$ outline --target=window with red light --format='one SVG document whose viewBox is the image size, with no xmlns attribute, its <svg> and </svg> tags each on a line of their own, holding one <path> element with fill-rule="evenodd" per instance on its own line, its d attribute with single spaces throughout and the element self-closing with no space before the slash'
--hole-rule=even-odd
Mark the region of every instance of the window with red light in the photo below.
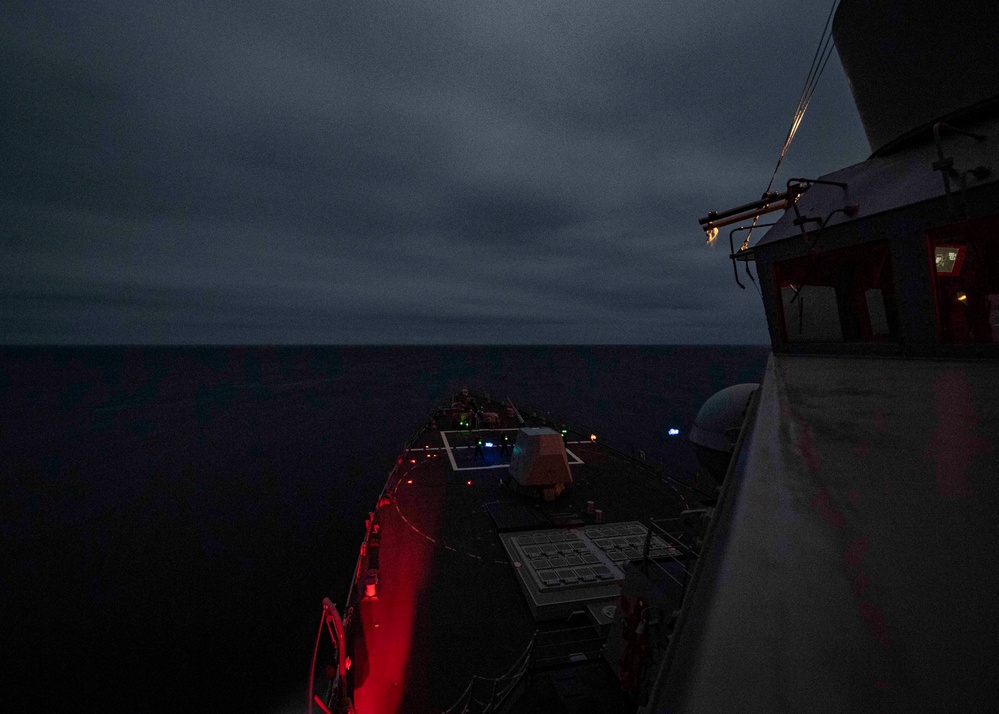
<svg viewBox="0 0 999 714">
<path fill-rule="evenodd" d="M 806 255 L 774 264 L 774 272 L 778 291 L 784 337 L 787 342 L 863 342 L 894 340 L 897 321 L 889 246 L 886 240 Z"/>
<path fill-rule="evenodd" d="M 999 217 L 936 228 L 928 233 L 928 242 L 934 280 L 939 332 L 941 342 L 956 343 L 999 343 Z"/>
</svg>

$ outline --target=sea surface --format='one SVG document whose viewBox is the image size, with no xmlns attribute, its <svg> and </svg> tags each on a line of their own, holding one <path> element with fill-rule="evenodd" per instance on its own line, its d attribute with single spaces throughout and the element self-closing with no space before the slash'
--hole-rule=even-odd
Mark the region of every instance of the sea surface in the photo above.
<svg viewBox="0 0 999 714">
<path fill-rule="evenodd" d="M 769 348 L 756 346 L 564 347 L 142 347 L 0 347 L 0 638 L 4 651 L 0 695 L 5 712 L 288 712 L 304 710 L 308 668 L 324 595 L 344 602 L 368 512 L 401 448 L 437 402 L 464 387 L 513 399 L 518 405 L 557 416 L 576 429 L 595 433 L 621 450 L 641 450 L 682 479 L 695 471 L 694 447 L 685 438 L 700 405 L 716 391 L 736 383 L 760 381 Z"/>
</svg>

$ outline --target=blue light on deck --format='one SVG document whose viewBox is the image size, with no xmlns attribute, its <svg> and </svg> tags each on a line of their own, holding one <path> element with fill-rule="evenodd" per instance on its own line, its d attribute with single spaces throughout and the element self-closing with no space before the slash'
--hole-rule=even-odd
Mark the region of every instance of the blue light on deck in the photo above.
<svg viewBox="0 0 999 714">
<path fill-rule="evenodd" d="M 678 436 L 680 432 L 680 430 L 676 428 L 670 428 L 668 431 L 668 435 L 671 436 Z"/>
<path fill-rule="evenodd" d="M 494 446 L 492 442 L 491 442 L 488 441 L 484 443 L 485 447 L 489 447 L 490 448 Z"/>
</svg>

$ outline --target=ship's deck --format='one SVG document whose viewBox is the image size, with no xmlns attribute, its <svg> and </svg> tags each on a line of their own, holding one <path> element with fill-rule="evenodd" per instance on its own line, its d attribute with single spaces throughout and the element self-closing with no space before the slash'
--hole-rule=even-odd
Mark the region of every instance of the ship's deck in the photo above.
<svg viewBox="0 0 999 714">
<path fill-rule="evenodd" d="M 500 418 L 487 429 L 455 429 L 449 410 L 439 410 L 400 458 L 378 507 L 353 593 L 348 628 L 348 651 L 353 662 L 349 676 L 357 713 L 442 712 L 459 700 L 474 677 L 497 678 L 530 659 L 531 671 L 539 669 L 540 653 L 531 651 L 532 636 L 539 628 L 558 638 L 558 629 L 592 641 L 599 629 L 587 622 L 587 599 L 602 607 L 615 601 L 625 561 L 633 559 L 645 539 L 635 535 L 650 518 L 674 518 L 686 507 L 682 497 L 649 464 L 614 451 L 586 436 L 570 432 L 564 437 L 574 485 L 552 503 L 513 492 L 509 485 L 509 451 L 501 448 L 503 433 L 513 442 L 520 426 L 544 426 L 542 420 L 508 410 L 504 404 L 479 403 Z M 589 702 L 604 711 L 628 711 L 632 706 L 620 693 L 607 663 L 591 657 L 569 679 L 530 677 L 534 691 L 517 710 L 534 711 L 525 702 L 546 700 L 546 711 L 583 711 L 570 702 Z M 531 607 L 524 590 L 530 587 L 545 594 L 540 599 L 556 604 Z M 489 683 L 480 679 L 469 695 L 489 701 Z M 377 570 L 376 597 L 364 597 L 366 581 Z M 475 441 L 484 441 L 483 454 L 476 454 Z M 566 561 L 581 568 L 556 569 Z M 557 654 L 548 663 L 560 664 Z M 569 643 L 561 651 L 574 651 Z"/>
</svg>

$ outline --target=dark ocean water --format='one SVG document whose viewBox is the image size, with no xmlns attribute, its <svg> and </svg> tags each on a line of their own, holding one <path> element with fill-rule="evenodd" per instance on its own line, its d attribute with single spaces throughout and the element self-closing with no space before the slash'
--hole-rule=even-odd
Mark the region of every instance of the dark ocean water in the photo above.
<svg viewBox="0 0 999 714">
<path fill-rule="evenodd" d="M 571 426 L 596 433 L 622 450 L 640 449 L 681 477 L 695 469 L 694 451 L 685 436 L 700 405 L 718 389 L 761 378 L 768 347 L 257 347 L 3 348 L 0 352 L 0 637 L 5 649 L 1 695 L 4 711 L 210 712 L 299 712 L 305 703 L 305 681 L 323 596 L 343 602 L 353 569 L 365 518 L 401 448 L 432 407 L 446 395 L 465 386 L 561 416 Z"/>
</svg>

